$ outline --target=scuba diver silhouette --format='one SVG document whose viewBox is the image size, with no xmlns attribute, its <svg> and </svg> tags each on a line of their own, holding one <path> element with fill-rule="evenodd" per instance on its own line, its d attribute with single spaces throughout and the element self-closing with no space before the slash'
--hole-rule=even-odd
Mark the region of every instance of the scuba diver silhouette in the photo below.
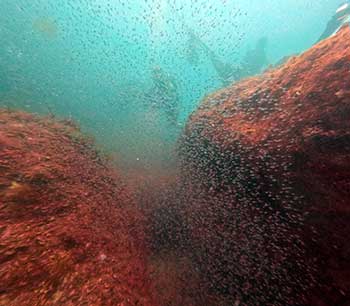
<svg viewBox="0 0 350 306">
<path fill-rule="evenodd" d="M 245 77 L 255 75 L 261 73 L 264 67 L 268 66 L 268 62 L 266 54 L 266 49 L 268 41 L 267 37 L 263 37 L 258 40 L 258 41 L 255 46 L 254 49 L 248 51 L 245 56 L 243 60 L 241 75 L 241 77 Z"/>
<path fill-rule="evenodd" d="M 192 31 L 188 29 L 190 40 L 189 47 L 193 49 L 199 49 L 203 50 L 210 60 L 221 82 L 226 86 L 245 77 L 251 76 L 262 72 L 263 68 L 267 66 L 268 62 L 266 54 L 266 49 L 268 41 L 266 37 L 259 39 L 255 47 L 247 52 L 241 64 L 239 65 L 234 65 L 227 62 L 222 61 L 217 54 L 213 51 L 197 36 Z M 195 50 L 190 50 L 189 54 L 195 54 Z"/>
<path fill-rule="evenodd" d="M 348 1 L 339 6 L 335 13 L 329 21 L 326 27 L 326 28 L 317 41 L 318 42 L 331 36 L 338 32 L 338 31 L 343 25 L 348 24 L 350 23 L 350 2 Z"/>
<path fill-rule="evenodd" d="M 201 49 L 208 58 L 209 58 L 214 68 L 215 69 L 220 80 L 224 85 L 228 84 L 232 80 L 238 79 L 238 74 L 239 72 L 237 68 L 235 70 L 234 66 L 226 62 L 224 62 L 196 35 L 193 31 L 186 27 L 189 36 L 188 43 L 188 49 L 189 49 L 187 53 L 192 56 L 188 56 L 187 60 L 192 64 L 194 64 L 193 58 L 197 59 L 196 62 L 198 62 L 199 52 Z"/>
<path fill-rule="evenodd" d="M 152 67 L 152 76 L 153 86 L 151 89 L 151 103 L 153 107 L 164 113 L 167 120 L 170 124 L 176 125 L 178 120 L 180 99 L 179 100 L 178 89 L 175 80 L 170 74 L 166 72 L 159 66 Z"/>
</svg>

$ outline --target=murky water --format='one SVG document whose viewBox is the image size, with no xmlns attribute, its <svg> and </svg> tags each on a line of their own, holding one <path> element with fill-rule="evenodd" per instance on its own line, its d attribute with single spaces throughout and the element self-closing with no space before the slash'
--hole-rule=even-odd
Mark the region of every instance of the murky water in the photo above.
<svg viewBox="0 0 350 306">
<path fill-rule="evenodd" d="M 263 305 L 348 305 L 350 290 L 349 266 L 346 262 L 350 247 L 343 239 L 350 231 L 348 227 L 350 174 L 349 169 L 349 94 L 350 56 L 340 28 L 350 21 L 349 5 L 341 0 L 265 0 L 73 0 L 52 1 L 0 0 L 0 49 L 0 150 L 0 195 L 3 199 L 0 233 L 5 241 L 0 247 L 0 278 L 11 279 L 0 290 L 0 305 L 172 305 L 176 306 Z M 66 216 L 80 210 L 63 206 L 57 214 L 50 211 L 60 221 L 52 227 L 44 209 L 37 216 L 23 217 L 38 203 L 75 202 L 90 207 L 104 201 L 103 207 L 83 210 L 82 219 L 96 209 L 96 220 L 87 218 L 84 225 Z M 45 253 L 31 255 L 31 265 L 23 254 L 40 246 L 25 247 L 24 239 L 58 241 L 47 245 L 55 262 L 47 264 Z M 103 215 L 121 194 L 123 224 L 119 234 L 115 211 Z M 80 240 L 98 237 L 99 225 L 105 242 L 89 253 L 91 241 L 84 245 Z M 14 228 L 37 226 L 41 230 L 25 239 Z M 119 238 L 126 243 L 129 254 L 111 259 L 120 249 L 113 245 Z M 60 228 L 69 227 L 70 222 L 81 225 L 72 226 L 72 238 L 63 238 Z M 19 268 L 28 276 L 24 284 L 16 286 Z M 95 264 L 107 265 L 93 275 L 85 272 Z M 102 274 L 114 280 L 91 283 Z M 129 272 L 118 273 L 117 265 L 132 267 Z M 121 284 L 126 288 L 115 294 L 107 287 L 117 288 Z M 74 265 L 76 275 L 63 278 Z M 19 163 L 21 150 L 28 160 Z M 17 271 L 6 264 L 14 260 Z M 70 298 L 65 291 L 68 287 L 75 296 Z M 40 231 L 52 233 L 39 239 Z M 115 168 L 119 179 L 109 173 Z M 81 179 L 74 182 L 74 170 Z M 35 274 L 40 267 L 47 272 Z M 134 230 L 133 221 L 141 225 Z M 53 196 L 54 189 L 63 193 Z M 38 115 L 32 118 L 22 112 Z"/>
</svg>

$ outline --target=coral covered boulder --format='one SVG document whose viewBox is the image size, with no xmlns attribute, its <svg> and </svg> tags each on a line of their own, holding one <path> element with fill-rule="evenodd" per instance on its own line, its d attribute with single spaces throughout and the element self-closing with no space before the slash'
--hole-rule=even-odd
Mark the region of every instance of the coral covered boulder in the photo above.
<svg viewBox="0 0 350 306">
<path fill-rule="evenodd" d="M 61 122 L 24 113 L 0 110 L 0 292 L 0 305 L 156 305 L 151 299 L 145 268 L 145 255 L 143 231 L 143 220 L 127 190 L 115 172 L 105 159 L 94 149 L 90 140 L 82 136 L 76 127 L 70 122 Z"/>
<path fill-rule="evenodd" d="M 350 27 L 345 27 L 336 35 L 321 42 L 300 56 L 290 58 L 286 63 L 259 76 L 246 79 L 214 94 L 205 99 L 198 110 L 190 118 L 181 141 L 181 160 L 184 180 L 183 184 L 187 195 L 183 216 L 190 232 L 191 250 L 194 260 L 207 281 L 208 288 L 223 296 L 232 305 L 348 305 L 350 301 L 350 244 L 348 238 L 350 234 L 350 43 Z"/>
</svg>

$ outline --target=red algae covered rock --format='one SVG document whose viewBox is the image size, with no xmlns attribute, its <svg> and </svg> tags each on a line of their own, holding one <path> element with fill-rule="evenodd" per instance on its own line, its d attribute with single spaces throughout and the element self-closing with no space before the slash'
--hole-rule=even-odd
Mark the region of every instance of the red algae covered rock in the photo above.
<svg viewBox="0 0 350 306">
<path fill-rule="evenodd" d="M 350 60 L 350 28 L 346 26 L 334 36 L 317 44 L 300 56 L 289 59 L 286 63 L 259 76 L 246 79 L 214 94 L 205 99 L 200 107 L 190 118 L 181 141 L 181 154 L 184 183 L 188 196 L 183 217 L 190 231 L 191 251 L 203 274 L 207 279 L 208 288 L 222 295 L 229 305 L 350 305 L 350 299 Z"/>
<path fill-rule="evenodd" d="M 143 220 L 126 188 L 104 158 L 94 149 L 91 141 L 81 135 L 76 127 L 71 122 L 60 122 L 47 118 L 42 118 L 22 112 L 0 110 L 0 287 L 0 305 L 156 305 L 151 298 L 146 269 Z"/>
</svg>

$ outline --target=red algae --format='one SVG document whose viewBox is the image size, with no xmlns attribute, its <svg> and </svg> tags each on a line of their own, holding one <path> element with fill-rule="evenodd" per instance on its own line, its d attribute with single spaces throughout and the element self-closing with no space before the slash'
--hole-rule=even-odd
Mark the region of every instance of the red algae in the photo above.
<svg viewBox="0 0 350 306">
<path fill-rule="evenodd" d="M 94 150 L 92 142 L 81 134 L 75 125 L 16 111 L 0 110 L 0 238 L 0 305 L 138 305 L 158 305 L 152 300 L 146 262 L 147 250 L 145 246 L 144 228 L 145 221 L 135 204 L 132 196 L 116 172 L 100 154 Z"/>
<path fill-rule="evenodd" d="M 290 59 L 284 64 L 261 75 L 241 81 L 208 97 L 191 117 L 179 145 L 180 168 L 158 169 L 143 172 L 137 168 L 128 172 L 123 183 L 120 173 L 95 149 L 93 140 L 83 136 L 74 122 L 41 117 L 18 111 L 0 110 L 0 305 L 83 305 L 156 306 L 281 305 L 306 306 L 348 305 L 350 293 L 349 235 L 350 161 L 350 90 L 350 30 L 347 26 L 336 35 L 320 43 L 301 55 Z"/>
<path fill-rule="evenodd" d="M 284 64 L 259 76 L 246 79 L 207 97 L 190 118 L 181 142 L 183 177 L 187 178 L 184 184 L 191 196 L 183 210 L 188 212 L 182 217 L 189 223 L 194 255 L 200 263 L 209 285 L 229 300 L 228 304 L 247 305 L 350 305 L 350 246 L 348 238 L 350 233 L 350 90 L 350 29 L 347 25 L 335 35 L 321 42 L 299 56 L 291 58 Z"/>
</svg>

